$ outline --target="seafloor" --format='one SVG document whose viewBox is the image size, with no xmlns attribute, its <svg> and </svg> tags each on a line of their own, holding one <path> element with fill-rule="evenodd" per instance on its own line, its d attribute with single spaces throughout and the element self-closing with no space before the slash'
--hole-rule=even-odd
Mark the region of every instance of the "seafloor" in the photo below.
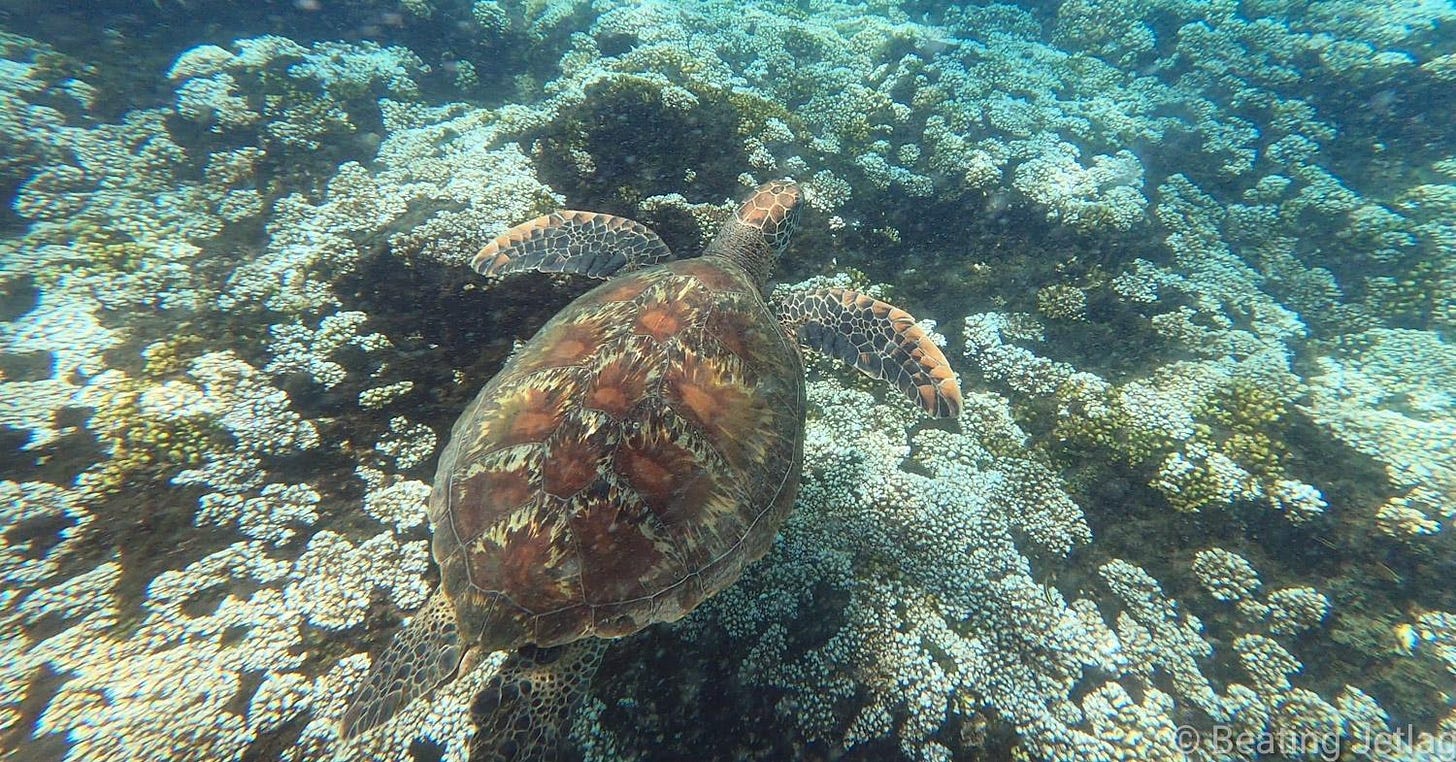
<svg viewBox="0 0 1456 762">
<path fill-rule="evenodd" d="M 617 642 L 572 727 L 577 753 L 591 760 L 1161 760 L 1456 759 L 1456 273 L 1456 6 L 1439 0 L 1080 0 L 1028 3 L 531 0 L 2 2 L 0 13 L 0 513 L 0 752 L 21 761 L 465 759 L 478 671 L 357 748 L 336 749 L 337 718 L 371 658 L 435 584 L 422 505 L 449 424 L 514 346 L 587 284 L 526 276 L 487 288 L 462 263 L 507 226 L 562 206 L 623 214 L 651 224 L 678 253 L 695 252 L 746 186 L 782 174 L 806 183 L 810 208 L 779 277 L 854 282 L 935 321 L 967 394 L 959 426 L 930 424 L 901 398 L 834 365 L 813 363 L 803 495 L 770 555 L 688 619 Z"/>
</svg>

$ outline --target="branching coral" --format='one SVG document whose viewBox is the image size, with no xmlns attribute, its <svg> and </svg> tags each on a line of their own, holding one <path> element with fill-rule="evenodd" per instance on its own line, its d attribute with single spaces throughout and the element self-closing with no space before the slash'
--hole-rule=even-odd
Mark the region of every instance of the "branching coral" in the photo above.
<svg viewBox="0 0 1456 762">
<path fill-rule="evenodd" d="M 384 48 L 370 41 L 359 44 L 324 42 L 307 48 L 282 37 L 268 36 L 235 42 L 233 53 L 209 44 L 190 49 L 177 59 L 168 75 L 177 85 L 176 113 L 219 132 L 257 127 L 274 142 L 293 149 L 319 149 L 321 139 L 355 131 L 358 127 L 348 110 L 371 93 L 410 96 L 418 93 L 414 79 L 424 64 L 414 55 L 401 47 Z"/>
<path fill-rule="evenodd" d="M 1451 520 L 1452 493 L 1456 491 L 1456 461 L 1448 444 L 1456 430 L 1448 381 L 1456 370 L 1456 352 L 1434 333 L 1404 330 L 1376 329 L 1349 337 L 1318 361 L 1319 372 L 1311 378 L 1311 397 L 1305 410 L 1340 440 L 1380 461 L 1397 492 L 1380 509 L 1377 520 L 1384 531 L 1403 538 L 1435 532 Z"/>
<path fill-rule="evenodd" d="M 205 454 L 215 448 L 215 430 L 210 408 L 195 388 L 184 383 L 172 382 L 156 385 L 126 377 L 115 371 L 108 371 L 95 379 L 82 395 L 81 400 L 95 409 L 87 427 L 102 440 L 108 456 L 99 468 L 87 475 L 93 488 L 101 492 L 115 492 L 139 471 L 146 469 L 199 465 Z"/>
</svg>

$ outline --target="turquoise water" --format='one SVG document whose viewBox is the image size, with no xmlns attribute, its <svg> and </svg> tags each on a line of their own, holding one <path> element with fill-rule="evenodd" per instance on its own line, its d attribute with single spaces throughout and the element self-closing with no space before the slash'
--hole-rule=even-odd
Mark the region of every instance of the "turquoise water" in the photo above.
<svg viewBox="0 0 1456 762">
<path fill-rule="evenodd" d="M 105 2 L 79 9 L 8 0 L 0 16 L 0 579 L 0 748 L 17 760 L 463 759 L 504 653 L 496 653 L 359 740 L 339 741 L 339 718 L 387 642 L 439 584 L 425 507 L 451 424 L 517 345 L 591 285 L 585 279 L 523 275 L 487 284 L 466 262 L 507 228 L 562 207 L 640 220 L 682 257 L 695 256 L 754 184 L 790 175 L 806 189 L 802 224 L 775 273 L 781 292 L 830 285 L 868 292 L 925 320 L 959 377 L 965 404 L 956 422 L 931 421 L 892 388 L 811 354 L 798 504 L 765 557 L 690 615 L 614 641 L 554 748 L 521 749 L 520 758 L 909 760 L 1456 759 L 1456 345 L 1456 9 L 1450 2 L 1103 0 L 1010 4 L 412 0 L 396 3 Z"/>
</svg>

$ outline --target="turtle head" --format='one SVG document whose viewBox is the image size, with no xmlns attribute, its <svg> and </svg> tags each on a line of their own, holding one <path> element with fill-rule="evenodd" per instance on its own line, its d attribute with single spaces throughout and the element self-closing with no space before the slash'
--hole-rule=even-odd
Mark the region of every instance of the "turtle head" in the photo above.
<svg viewBox="0 0 1456 762">
<path fill-rule="evenodd" d="M 730 260 L 744 268 L 761 288 L 765 286 L 778 257 L 783 253 L 792 234 L 797 229 L 802 197 L 800 186 L 791 179 L 779 179 L 764 183 L 754 190 L 739 206 L 732 221 L 725 225 L 704 252 L 704 256 L 720 256 Z"/>
<path fill-rule="evenodd" d="M 778 179 L 761 184 L 739 207 L 735 215 L 738 223 L 758 230 L 775 257 L 781 256 L 792 234 L 798 228 L 802 197 L 800 186 L 791 179 Z"/>
</svg>

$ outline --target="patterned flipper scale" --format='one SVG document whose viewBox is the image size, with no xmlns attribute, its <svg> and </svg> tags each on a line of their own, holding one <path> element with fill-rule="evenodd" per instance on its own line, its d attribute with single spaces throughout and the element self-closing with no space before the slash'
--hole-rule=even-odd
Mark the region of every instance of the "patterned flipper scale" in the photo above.
<svg viewBox="0 0 1456 762">
<path fill-rule="evenodd" d="M 910 314 L 896 307 L 852 290 L 834 288 L 794 293 L 777 306 L 779 319 L 801 346 L 842 360 L 871 377 L 891 381 L 930 415 L 937 418 L 958 417 L 962 401 L 959 386 L 944 355 Z"/>
<path fill-rule="evenodd" d="M 515 272 L 528 271 L 572 273 L 606 279 L 619 272 L 628 272 L 665 261 L 671 257 L 670 249 L 652 230 L 633 220 L 611 215 L 581 211 L 563 210 L 515 226 L 484 247 L 471 261 L 471 267 L 480 274 L 494 279 Z"/>
<path fill-rule="evenodd" d="M 470 759 L 474 762 L 538 762 L 563 758 L 563 742 L 568 732 L 575 708 L 583 699 L 606 650 L 606 642 L 595 637 L 547 649 L 527 646 L 510 655 L 498 673 L 472 703 L 471 711 L 477 730 L 471 744 Z"/>
<path fill-rule="evenodd" d="M 363 686 L 352 699 L 341 720 L 342 737 L 347 740 L 384 723 L 414 698 L 430 691 L 451 679 L 461 664 L 462 652 L 454 607 L 447 598 L 436 592 L 397 635 L 374 663 Z"/>
</svg>

